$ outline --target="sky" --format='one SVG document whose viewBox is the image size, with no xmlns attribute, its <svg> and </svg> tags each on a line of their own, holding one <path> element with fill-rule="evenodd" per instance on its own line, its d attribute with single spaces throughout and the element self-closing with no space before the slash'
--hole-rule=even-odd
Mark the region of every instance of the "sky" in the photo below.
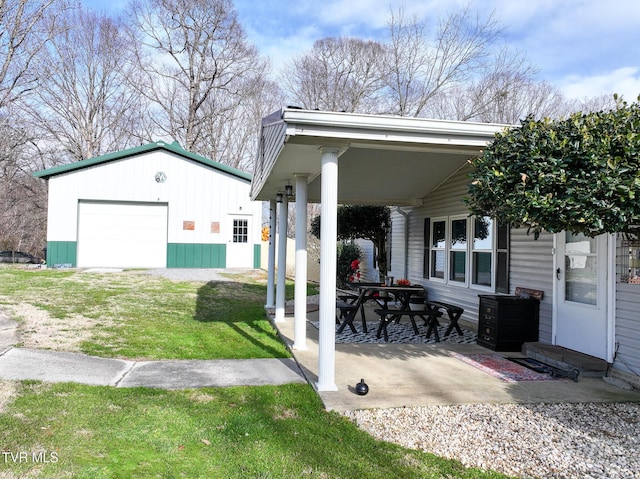
<svg viewBox="0 0 640 479">
<path fill-rule="evenodd" d="M 330 36 L 347 36 L 383 41 L 386 33 L 386 24 L 390 11 L 404 6 L 405 13 L 436 21 L 448 12 L 470 5 L 471 10 L 484 17 L 492 13 L 503 28 L 504 42 L 522 54 L 539 69 L 538 78 L 546 81 L 558 88 L 569 98 L 581 100 L 592 96 L 620 94 L 628 101 L 636 101 L 640 91 L 640 2 L 634 0 L 234 0 L 234 4 L 249 39 L 271 62 L 274 71 L 279 72 L 295 56 L 308 51 L 316 40 Z M 85 6 L 117 14 L 126 0 L 81 0 Z"/>
</svg>

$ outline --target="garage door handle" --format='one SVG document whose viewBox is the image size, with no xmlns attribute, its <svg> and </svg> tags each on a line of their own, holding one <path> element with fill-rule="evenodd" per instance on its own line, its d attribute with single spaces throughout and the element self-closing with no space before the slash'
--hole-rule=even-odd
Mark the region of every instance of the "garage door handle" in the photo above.
<svg viewBox="0 0 640 479">
<path fill-rule="evenodd" d="M 556 273 L 556 277 L 559 281 L 560 279 L 561 269 L 559 268 L 557 268 Z"/>
</svg>

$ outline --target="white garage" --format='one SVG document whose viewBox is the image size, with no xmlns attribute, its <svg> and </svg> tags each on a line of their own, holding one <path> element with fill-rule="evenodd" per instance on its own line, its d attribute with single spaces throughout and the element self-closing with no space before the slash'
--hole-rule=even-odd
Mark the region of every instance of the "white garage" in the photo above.
<svg viewBox="0 0 640 479">
<path fill-rule="evenodd" d="M 154 268 L 166 266 L 167 244 L 167 230 L 168 206 L 164 204 L 123 203 L 80 201 L 78 217 L 77 267 L 109 267 Z"/>
<path fill-rule="evenodd" d="M 51 266 L 138 268 L 260 268 L 260 256 L 262 203 L 250 200 L 251 175 L 187 151 L 175 143 L 154 142 L 150 144 L 40 171 L 33 175 L 48 181 L 47 263 Z"/>
</svg>

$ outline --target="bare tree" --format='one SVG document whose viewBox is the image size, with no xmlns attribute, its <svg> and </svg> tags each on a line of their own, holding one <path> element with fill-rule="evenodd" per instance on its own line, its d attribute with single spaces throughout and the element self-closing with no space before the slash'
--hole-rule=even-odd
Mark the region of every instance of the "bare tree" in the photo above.
<svg viewBox="0 0 640 479">
<path fill-rule="evenodd" d="M 68 6 L 64 0 L 0 0 L 0 135 L 2 142 L 0 149 L 0 246 L 13 249 L 21 249 L 40 254 L 44 243 L 46 216 L 46 189 L 43 183 L 34 179 L 31 174 L 34 170 L 32 146 L 35 136 L 24 123 L 25 99 L 31 95 L 39 80 L 33 66 L 36 57 L 54 35 L 58 27 L 55 20 Z"/>
<path fill-rule="evenodd" d="M 138 93 L 128 87 L 127 77 L 131 75 L 132 62 L 128 55 L 131 50 L 117 20 L 79 8 L 69 12 L 58 21 L 64 27 L 61 33 L 54 37 L 49 46 L 38 57 L 35 67 L 40 79 L 31 110 L 35 124 L 44 129 L 47 136 L 63 148 L 69 160 L 75 161 L 92 157 L 131 146 L 140 111 Z"/>
<path fill-rule="evenodd" d="M 0 146 L 0 211 L 0 249 L 21 250 L 41 255 L 45 242 L 46 220 L 46 185 L 32 176 L 34 170 L 33 153 L 34 136 L 22 127 L 19 121 L 10 123 L 6 121 L 0 124 L 0 135 L 3 140 Z M 20 113 L 17 102 L 4 108 L 14 119 L 19 117 Z"/>
<path fill-rule="evenodd" d="M 469 6 L 452 13 L 440 21 L 432 39 L 427 24 L 416 17 L 407 20 L 402 9 L 396 12 L 392 12 L 388 23 L 390 59 L 387 67 L 389 72 L 386 80 L 389 91 L 389 113 L 405 116 L 418 117 L 425 115 L 430 100 L 438 93 L 461 84 L 471 79 L 488 57 L 492 46 L 501 33 L 493 14 L 484 19 L 472 15 Z"/>
<path fill-rule="evenodd" d="M 235 110 L 253 93 L 254 82 L 266 77 L 267 63 L 259 58 L 257 50 L 249 44 L 230 0 L 134 0 L 130 5 L 129 17 L 131 38 L 137 47 L 137 61 L 139 72 L 132 82 L 151 104 L 151 130 L 162 136 L 177 140 L 187 149 L 226 163 L 230 160 L 223 157 L 208 141 L 235 119 Z"/>
<path fill-rule="evenodd" d="M 455 86 L 434 96 L 427 109 L 431 115 L 437 118 L 461 120 L 465 121 L 496 122 L 514 124 L 531 113 L 536 117 L 551 116 L 561 116 L 567 112 L 567 102 L 559 90 L 547 83 L 536 79 L 537 70 L 521 55 L 504 47 L 484 64 L 474 78 L 460 85 Z"/>
<path fill-rule="evenodd" d="M 618 103 L 613 95 L 601 95 L 571 102 L 571 111 L 573 112 L 577 111 L 588 112 L 607 111 L 616 109 Z M 630 101 L 635 101 L 638 99 L 631 98 Z"/>
<path fill-rule="evenodd" d="M 304 108 L 338 111 L 374 113 L 378 110 L 380 97 L 384 84 L 383 79 L 386 60 L 386 49 L 380 43 L 352 38 L 336 38 L 330 37 L 315 42 L 311 51 L 296 58 L 290 62 L 287 75 L 282 78 L 283 87 L 290 95 L 293 103 Z"/>
<path fill-rule="evenodd" d="M 57 0 L 0 0 L 0 109 L 5 107 L 33 89 L 38 79 L 31 68 L 34 58 L 51 38 L 55 24 L 55 19 L 61 10 L 64 4 Z"/>
<path fill-rule="evenodd" d="M 283 103 L 282 96 L 276 84 L 263 78 L 247 78 L 242 88 L 244 94 L 239 97 L 228 96 L 223 93 L 214 92 L 203 108 L 204 115 L 208 116 L 213 120 L 203 122 L 202 128 L 200 153 L 208 157 L 221 161 L 230 166 L 245 171 L 252 171 L 258 145 L 260 120 L 266 115 L 281 107 Z M 226 101 L 235 103 L 234 107 L 221 108 L 217 105 Z M 214 100 L 218 96 L 222 97 Z"/>
</svg>

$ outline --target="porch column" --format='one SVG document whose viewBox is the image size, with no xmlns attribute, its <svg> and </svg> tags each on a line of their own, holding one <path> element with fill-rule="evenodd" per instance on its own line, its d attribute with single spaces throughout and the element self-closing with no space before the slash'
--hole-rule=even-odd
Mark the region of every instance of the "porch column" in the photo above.
<svg viewBox="0 0 640 479">
<path fill-rule="evenodd" d="M 296 182 L 296 226 L 295 281 L 294 333 L 294 340 L 293 349 L 306 350 L 307 292 L 307 180 L 308 174 L 295 174 Z"/>
<path fill-rule="evenodd" d="M 338 156 L 339 150 L 335 148 L 323 148 L 321 162 L 321 237 L 320 260 L 320 296 L 319 319 L 319 357 L 317 390 L 322 391 L 334 391 L 338 389 L 335 383 L 335 336 L 336 280 L 337 228 L 338 168 Z"/>
<path fill-rule="evenodd" d="M 268 258 L 268 264 L 267 273 L 268 275 L 266 308 L 275 308 L 275 260 L 276 228 L 276 200 L 270 200 L 269 205 L 269 212 L 270 216 L 269 231 Z"/>
<path fill-rule="evenodd" d="M 283 194 L 282 201 L 278 203 L 278 243 L 277 274 L 276 297 L 275 322 L 285 322 L 285 292 L 286 270 L 287 223 L 288 211 L 288 198 Z"/>
</svg>

